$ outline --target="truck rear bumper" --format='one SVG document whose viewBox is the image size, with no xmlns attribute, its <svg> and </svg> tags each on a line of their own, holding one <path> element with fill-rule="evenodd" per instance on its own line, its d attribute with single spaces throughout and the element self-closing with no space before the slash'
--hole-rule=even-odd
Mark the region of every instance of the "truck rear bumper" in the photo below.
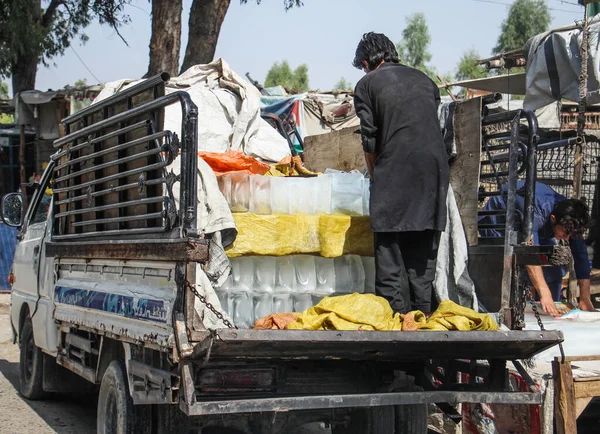
<svg viewBox="0 0 600 434">
<path fill-rule="evenodd" d="M 363 407 L 436 403 L 484 403 L 507 404 L 537 405 L 542 403 L 542 397 L 540 392 L 479 392 L 457 391 L 433 391 L 431 392 L 409 392 L 316 396 L 286 397 L 197 402 L 190 405 L 181 400 L 181 408 L 188 416 L 201 416 L 219 414 L 252 413 L 259 412 L 282 412 L 304 410 L 320 410 L 357 407 Z"/>
</svg>

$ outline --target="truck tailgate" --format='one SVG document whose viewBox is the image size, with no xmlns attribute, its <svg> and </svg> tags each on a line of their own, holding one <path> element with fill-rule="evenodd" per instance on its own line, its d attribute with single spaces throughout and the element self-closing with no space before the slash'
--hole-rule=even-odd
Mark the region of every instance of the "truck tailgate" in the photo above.
<svg viewBox="0 0 600 434">
<path fill-rule="evenodd" d="M 470 332 L 448 331 L 443 332 L 437 331 L 408 332 L 394 331 L 344 331 L 248 330 L 221 329 L 212 334 L 205 332 L 195 333 L 193 340 L 197 341 L 202 338 L 213 340 L 210 350 L 210 359 L 227 358 L 260 359 L 326 359 L 407 361 L 439 358 L 468 359 L 502 359 L 507 360 L 526 359 L 563 341 L 563 334 L 559 331 L 474 331 Z"/>
</svg>

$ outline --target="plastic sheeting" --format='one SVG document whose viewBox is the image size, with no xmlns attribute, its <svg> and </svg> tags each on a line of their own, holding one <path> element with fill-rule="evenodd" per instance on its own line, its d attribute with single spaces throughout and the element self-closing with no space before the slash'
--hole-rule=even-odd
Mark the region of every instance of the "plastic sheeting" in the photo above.
<svg viewBox="0 0 600 434">
<path fill-rule="evenodd" d="M 260 116 L 260 93 L 254 86 L 232 71 L 226 61 L 218 59 L 209 64 L 193 66 L 178 77 L 171 78 L 164 89 L 167 94 L 178 91 L 187 91 L 191 98 L 198 108 L 198 150 L 212 152 L 241 151 L 247 154 L 266 161 L 277 162 L 290 155 L 289 147 L 285 139 L 265 121 Z M 181 126 L 181 109 L 177 104 L 165 108 L 164 129 L 180 134 Z M 107 85 L 94 102 L 102 100 L 140 81 L 121 80 Z"/>
<path fill-rule="evenodd" d="M 535 110 L 563 98 L 573 101 L 579 101 L 579 76 L 581 72 L 581 63 L 580 50 L 582 39 L 582 30 L 576 26 L 569 26 L 550 31 L 536 36 L 530 39 L 525 46 L 524 51 L 527 57 L 526 76 L 526 94 L 524 104 L 525 110 Z M 600 15 L 589 20 L 588 82 L 588 104 L 600 103 L 600 62 L 599 49 Z"/>
</svg>

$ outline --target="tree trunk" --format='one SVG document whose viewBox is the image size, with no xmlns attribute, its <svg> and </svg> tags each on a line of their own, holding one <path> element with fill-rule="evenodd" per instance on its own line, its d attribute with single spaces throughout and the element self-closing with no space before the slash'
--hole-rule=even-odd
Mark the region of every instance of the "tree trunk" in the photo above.
<svg viewBox="0 0 600 434">
<path fill-rule="evenodd" d="M 38 57 L 30 55 L 25 56 L 21 55 L 14 64 L 12 70 L 12 80 L 13 96 L 22 91 L 31 90 L 35 89 L 35 85 L 38 62 Z"/>
<path fill-rule="evenodd" d="M 205 64 L 211 62 L 214 56 L 220 30 L 231 0 L 194 0 L 191 7 L 189 22 L 189 37 L 181 72 L 183 72 L 192 66 L 198 64 Z"/>
<path fill-rule="evenodd" d="M 152 0 L 152 32 L 150 44 L 150 59 L 148 73 L 149 77 L 159 74 L 163 72 L 167 72 L 172 76 L 177 76 L 179 68 L 179 58 L 181 42 L 181 32 L 182 0 Z"/>
</svg>

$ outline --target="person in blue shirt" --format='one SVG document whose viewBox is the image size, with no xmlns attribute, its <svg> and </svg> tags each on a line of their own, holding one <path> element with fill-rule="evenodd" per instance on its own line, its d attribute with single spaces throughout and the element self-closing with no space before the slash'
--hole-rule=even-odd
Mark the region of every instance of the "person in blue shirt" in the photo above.
<svg viewBox="0 0 600 434">
<path fill-rule="evenodd" d="M 566 198 L 544 184 L 537 182 L 534 206 L 533 241 L 535 245 L 557 245 L 559 241 L 568 242 L 573 256 L 575 272 L 580 290 L 580 299 L 579 308 L 584 310 L 591 311 L 595 310 L 591 301 L 590 288 L 590 265 L 586 246 L 583 236 L 589 221 L 589 211 L 585 203 L 579 200 Z M 560 300 L 562 288 L 562 279 L 566 273 L 565 267 L 552 267 L 528 266 L 527 269 L 531 283 L 537 291 L 544 312 L 558 317 L 559 313 L 554 302 Z M 484 211 L 500 210 L 506 208 L 505 198 L 501 196 L 495 196 L 490 198 L 484 207 Z M 481 216 L 478 222 L 488 224 L 503 224 L 505 220 L 504 216 Z M 518 194 L 515 203 L 516 211 L 520 216 L 524 216 L 524 197 Z M 480 235 L 484 237 L 503 237 L 504 233 L 499 230 L 480 230 Z M 517 186 L 518 190 L 524 187 L 524 181 L 519 181 Z"/>
</svg>

